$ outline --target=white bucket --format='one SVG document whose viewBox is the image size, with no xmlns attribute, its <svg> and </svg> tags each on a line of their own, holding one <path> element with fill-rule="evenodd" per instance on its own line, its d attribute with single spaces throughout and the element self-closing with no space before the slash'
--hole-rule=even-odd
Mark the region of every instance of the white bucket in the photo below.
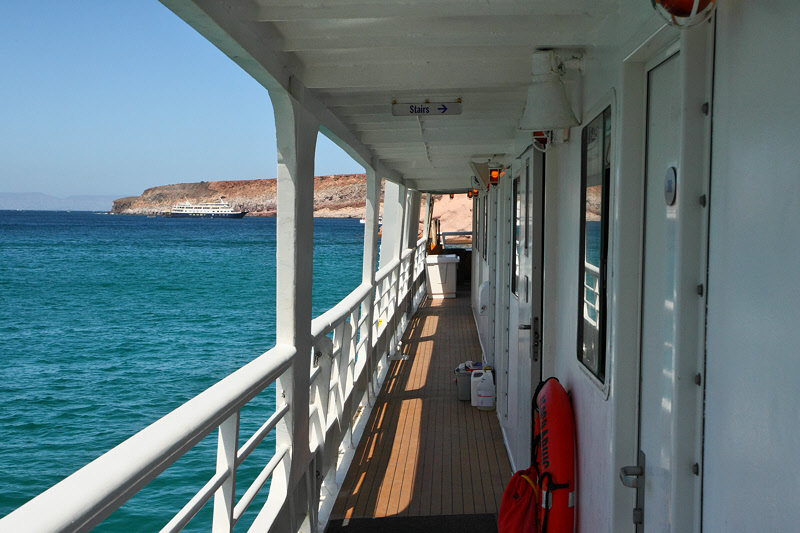
<svg viewBox="0 0 800 533">
<path fill-rule="evenodd" d="M 494 384 L 491 370 L 486 370 L 483 374 L 477 385 L 477 409 L 489 411 L 494 410 L 495 406 L 495 386 Z"/>
<path fill-rule="evenodd" d="M 472 373 L 470 382 L 471 386 L 471 406 L 477 407 L 478 389 L 478 384 L 484 373 L 482 370 L 474 370 Z"/>
</svg>

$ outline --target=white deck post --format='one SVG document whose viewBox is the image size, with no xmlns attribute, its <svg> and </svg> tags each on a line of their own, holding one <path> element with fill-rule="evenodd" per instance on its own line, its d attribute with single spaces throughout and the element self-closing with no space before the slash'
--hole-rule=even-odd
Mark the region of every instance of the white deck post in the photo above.
<svg viewBox="0 0 800 533">
<path fill-rule="evenodd" d="M 384 207 L 380 261 L 380 266 L 382 267 L 394 260 L 400 260 L 403 247 L 403 241 L 407 200 L 407 189 L 403 185 L 387 181 L 385 185 L 384 198 Z M 387 351 L 390 357 L 394 356 L 396 349 L 396 340 L 394 336 L 399 322 L 398 310 L 399 276 L 401 269 L 397 268 L 397 278 L 393 273 L 392 278 L 393 285 L 385 297 L 390 300 L 392 307 L 391 311 L 392 317 L 388 325 L 389 329 L 389 344 Z"/>
<path fill-rule="evenodd" d="M 403 248 L 412 250 L 409 262 L 405 291 L 407 295 L 407 304 L 404 310 L 406 324 L 411 319 L 411 315 L 413 311 L 414 287 L 414 267 L 416 263 L 416 246 L 419 236 L 419 228 L 420 210 L 421 192 L 414 190 L 410 190 L 408 196 L 408 206 L 406 210 L 406 218 L 404 244 Z M 402 339 L 398 337 L 398 342 Z"/>
<path fill-rule="evenodd" d="M 275 117 L 277 144 L 277 192 L 276 345 L 295 345 L 296 353 L 292 366 L 276 383 L 276 404 L 289 403 L 290 410 L 276 429 L 276 447 L 290 446 L 290 462 L 275 471 L 272 481 L 276 501 L 285 490 L 286 502 L 275 501 L 282 507 L 276 510 L 268 504 L 253 525 L 253 530 L 263 530 L 269 515 L 277 516 L 272 531 L 296 531 L 312 505 L 319 505 L 306 490 L 309 484 L 302 476 L 308 475 L 309 456 L 309 387 L 312 341 L 311 333 L 312 295 L 314 156 L 319 123 L 292 95 L 276 91 L 271 94 Z M 283 484 L 276 492 L 275 484 Z"/>
<path fill-rule="evenodd" d="M 432 193 L 426 193 L 425 197 L 424 232 L 424 236 L 427 240 L 430 235 L 430 233 L 432 210 Z"/>
<path fill-rule="evenodd" d="M 377 244 L 379 223 L 380 199 L 380 179 L 372 168 L 366 168 L 367 192 L 365 210 L 365 229 L 362 268 L 362 283 L 374 287 L 362 305 L 361 314 L 367 317 L 360 330 L 360 338 L 366 339 L 363 345 L 368 383 L 367 388 L 367 402 L 370 403 L 370 387 L 373 388 L 373 396 L 377 394 L 375 390 L 376 384 L 374 380 L 376 378 L 372 354 L 374 338 L 372 338 L 374 315 L 375 280 L 377 256 Z"/>
<path fill-rule="evenodd" d="M 380 252 L 380 266 L 381 268 L 393 260 L 400 258 L 401 251 L 402 233 L 404 221 L 406 198 L 406 190 L 405 186 L 386 180 L 384 194 L 384 205 L 382 233 Z"/>
</svg>

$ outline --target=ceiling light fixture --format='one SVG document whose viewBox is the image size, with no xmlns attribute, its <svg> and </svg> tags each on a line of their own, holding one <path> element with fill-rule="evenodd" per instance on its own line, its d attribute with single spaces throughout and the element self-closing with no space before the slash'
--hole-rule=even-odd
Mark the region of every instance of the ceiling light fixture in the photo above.
<svg viewBox="0 0 800 533">
<path fill-rule="evenodd" d="M 552 130 L 568 128 L 579 124 L 567 96 L 562 77 L 568 69 L 582 70 L 582 57 L 578 54 L 564 61 L 552 50 L 534 52 L 532 55 L 531 70 L 532 75 L 527 97 L 526 106 L 518 128 L 524 130 Z"/>
</svg>

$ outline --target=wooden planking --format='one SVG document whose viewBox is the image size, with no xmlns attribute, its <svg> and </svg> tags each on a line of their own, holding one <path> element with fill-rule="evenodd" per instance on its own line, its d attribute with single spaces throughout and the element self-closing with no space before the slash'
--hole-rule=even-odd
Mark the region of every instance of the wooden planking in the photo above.
<svg viewBox="0 0 800 533">
<path fill-rule="evenodd" d="M 505 484 L 512 474 L 495 411 L 485 412 L 457 400 L 453 369 L 464 360 L 480 360 L 481 352 L 471 312 L 469 295 L 447 300 L 426 300 L 410 324 L 403 341 L 403 350 L 409 360 L 392 362 L 332 512 L 331 519 L 497 513 Z"/>
</svg>

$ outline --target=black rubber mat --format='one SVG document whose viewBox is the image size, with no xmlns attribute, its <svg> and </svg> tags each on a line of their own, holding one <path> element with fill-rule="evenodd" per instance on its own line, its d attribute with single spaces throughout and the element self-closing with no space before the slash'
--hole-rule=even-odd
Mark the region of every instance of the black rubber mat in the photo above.
<svg viewBox="0 0 800 533">
<path fill-rule="evenodd" d="M 482 533 L 497 533 L 497 517 L 493 514 L 475 514 L 473 515 L 448 515 L 417 517 L 396 517 L 351 519 L 345 526 L 342 520 L 331 520 L 326 529 L 326 533 L 463 533 L 469 532 Z"/>
</svg>

